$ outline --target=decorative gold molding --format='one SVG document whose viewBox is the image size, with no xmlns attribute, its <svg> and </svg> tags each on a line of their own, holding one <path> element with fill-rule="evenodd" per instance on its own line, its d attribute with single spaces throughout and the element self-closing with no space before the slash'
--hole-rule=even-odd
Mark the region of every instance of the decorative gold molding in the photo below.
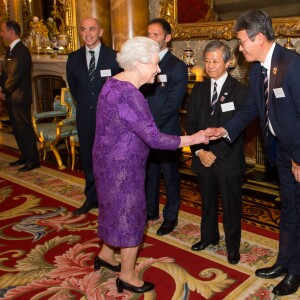
<svg viewBox="0 0 300 300">
<path fill-rule="evenodd" d="M 235 38 L 235 34 L 233 31 L 233 27 L 235 20 L 218 22 L 219 21 L 211 22 L 202 22 L 182 24 L 178 24 L 177 19 L 177 0 L 163 0 L 160 3 L 161 6 L 160 11 L 160 17 L 164 18 L 171 24 L 173 32 L 173 39 L 195 39 L 199 38 L 206 39 L 221 39 L 230 40 Z M 273 25 L 274 30 L 276 37 L 300 37 L 300 17 L 292 17 L 288 18 L 276 18 L 272 19 Z"/>
</svg>

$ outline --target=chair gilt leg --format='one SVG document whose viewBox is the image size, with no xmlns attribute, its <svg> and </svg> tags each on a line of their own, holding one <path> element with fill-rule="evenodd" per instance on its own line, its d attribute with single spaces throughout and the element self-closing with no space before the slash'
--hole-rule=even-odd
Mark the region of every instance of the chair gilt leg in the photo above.
<svg viewBox="0 0 300 300">
<path fill-rule="evenodd" d="M 75 145 L 71 144 L 71 161 L 72 159 L 71 166 L 71 170 L 74 170 L 75 162 L 75 154 L 76 150 L 75 149 Z"/>
<path fill-rule="evenodd" d="M 56 146 L 52 146 L 50 147 L 55 156 L 56 159 L 58 164 L 58 168 L 59 170 L 63 170 L 67 167 L 64 165 L 63 164 L 59 153 L 55 147 Z"/>
</svg>

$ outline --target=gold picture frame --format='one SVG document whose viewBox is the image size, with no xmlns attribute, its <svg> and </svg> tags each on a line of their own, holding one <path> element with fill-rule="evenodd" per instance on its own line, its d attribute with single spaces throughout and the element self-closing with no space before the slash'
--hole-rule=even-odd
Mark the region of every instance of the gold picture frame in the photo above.
<svg viewBox="0 0 300 300">
<path fill-rule="evenodd" d="M 205 21 L 194 23 L 189 23 L 179 24 L 177 20 L 178 13 L 177 0 L 163 0 L 161 3 L 160 13 L 160 17 L 166 19 L 171 25 L 173 30 L 172 35 L 173 39 L 182 39 L 180 40 L 189 39 L 221 39 L 230 40 L 235 38 L 235 34 L 233 28 L 235 20 L 229 21 L 219 21 L 209 22 Z M 274 18 L 272 19 L 274 31 L 276 37 L 300 37 L 300 17 L 296 17 L 280 18 Z"/>
</svg>

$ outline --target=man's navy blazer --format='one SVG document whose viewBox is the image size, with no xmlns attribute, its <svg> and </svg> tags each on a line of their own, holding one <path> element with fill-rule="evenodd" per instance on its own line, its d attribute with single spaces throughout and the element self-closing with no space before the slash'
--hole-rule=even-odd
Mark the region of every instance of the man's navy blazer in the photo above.
<svg viewBox="0 0 300 300">
<path fill-rule="evenodd" d="M 6 95 L 7 104 L 17 104 L 32 103 L 32 77 L 31 79 L 32 60 L 31 55 L 27 47 L 20 41 L 13 47 L 13 48 L 10 54 L 6 56 L 1 73 L 0 78 L 0 85 L 4 94 Z"/>
<path fill-rule="evenodd" d="M 116 60 L 116 51 L 105 46 L 106 45 L 101 44 L 100 52 L 96 68 L 94 81 L 94 85 L 92 86 L 89 80 L 88 69 L 86 58 L 86 53 L 85 46 L 69 54 L 67 65 L 67 78 L 71 93 L 77 103 L 77 126 L 83 128 L 90 122 L 94 120 L 95 116 L 98 99 L 99 94 L 108 77 L 101 76 L 101 70 L 111 70 L 111 76 L 113 76 L 121 71 Z"/>
<path fill-rule="evenodd" d="M 274 130 L 275 134 L 278 139 L 284 146 L 296 163 L 300 165 L 300 78 L 299 74 L 300 70 L 300 55 L 293 51 L 284 48 L 280 45 L 276 44 L 273 54 L 271 64 L 269 88 L 269 119 Z M 232 142 L 237 138 L 239 134 L 255 117 L 260 116 L 261 128 L 265 127 L 265 106 L 263 85 L 261 71 L 261 65 L 258 61 L 251 66 L 250 73 L 250 87 L 248 97 L 245 105 L 224 127 L 227 131 Z"/>
<path fill-rule="evenodd" d="M 142 92 L 148 100 L 148 104 L 156 124 L 156 125 L 162 133 L 178 135 L 182 134 L 180 126 L 179 109 L 184 98 L 188 82 L 188 76 L 186 64 L 170 52 L 168 51 L 159 64 L 161 71 L 160 75 L 166 75 L 167 79 L 167 82 L 163 83 L 157 81 L 151 85 L 149 84 L 144 85 L 141 89 Z"/>
<path fill-rule="evenodd" d="M 211 80 L 209 79 L 195 85 L 189 98 L 186 120 L 186 126 L 187 134 L 193 134 L 200 130 L 204 130 L 208 127 L 220 127 L 227 123 L 238 111 L 242 107 L 246 100 L 247 94 L 247 87 L 235 79 L 228 75 L 221 89 L 213 115 L 211 117 Z M 233 144 L 223 139 L 212 141 L 207 145 L 203 144 L 198 144 L 191 146 L 192 155 L 192 168 L 195 173 L 199 173 L 202 169 L 206 167 L 201 164 L 199 157 L 195 155 L 196 151 L 201 149 L 212 152 L 218 158 L 212 166 L 217 176 L 225 178 L 231 177 L 243 174 L 245 167 L 244 140 L 241 134 Z M 226 105 L 231 108 L 226 110 Z"/>
</svg>

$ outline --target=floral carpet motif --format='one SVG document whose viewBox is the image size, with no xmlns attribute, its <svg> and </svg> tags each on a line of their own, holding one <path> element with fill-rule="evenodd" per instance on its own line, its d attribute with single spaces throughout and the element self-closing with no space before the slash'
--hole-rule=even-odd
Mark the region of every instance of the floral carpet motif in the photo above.
<svg viewBox="0 0 300 300">
<path fill-rule="evenodd" d="M 243 226 L 241 250 L 241 262 L 234 266 L 227 263 L 223 233 L 219 245 L 211 246 L 200 252 L 193 252 L 190 248 L 200 237 L 199 226 L 200 218 L 198 209 L 183 206 L 180 212 L 179 223 L 175 230 L 167 236 L 160 237 L 155 234 L 163 219 L 150 222 L 145 231 L 145 239 L 140 248 L 136 271 L 144 279 L 155 283 L 155 290 L 142 295 L 129 292 L 117 293 L 115 282 L 118 274 L 106 269 L 93 270 L 93 261 L 99 250 L 99 241 L 97 237 L 97 210 L 85 215 L 73 216 L 74 207 L 79 207 L 84 199 L 83 193 L 84 181 L 75 173 L 57 171 L 43 166 L 30 172 L 18 172 L 16 167 L 9 167 L 8 162 L 14 159 L 8 155 L 0 153 L 0 248 L 0 299 L 19 299 L 26 300 L 49 299 L 53 300 L 74 299 L 88 300 L 107 299 L 156 299 L 160 300 L 203 299 L 299 299 L 299 294 L 287 297 L 275 297 L 271 291 L 278 281 L 274 280 L 262 280 L 255 277 L 253 272 L 256 268 L 273 264 L 278 251 L 277 234 L 248 225 Z M 116 259 L 120 260 L 119 254 Z"/>
</svg>

